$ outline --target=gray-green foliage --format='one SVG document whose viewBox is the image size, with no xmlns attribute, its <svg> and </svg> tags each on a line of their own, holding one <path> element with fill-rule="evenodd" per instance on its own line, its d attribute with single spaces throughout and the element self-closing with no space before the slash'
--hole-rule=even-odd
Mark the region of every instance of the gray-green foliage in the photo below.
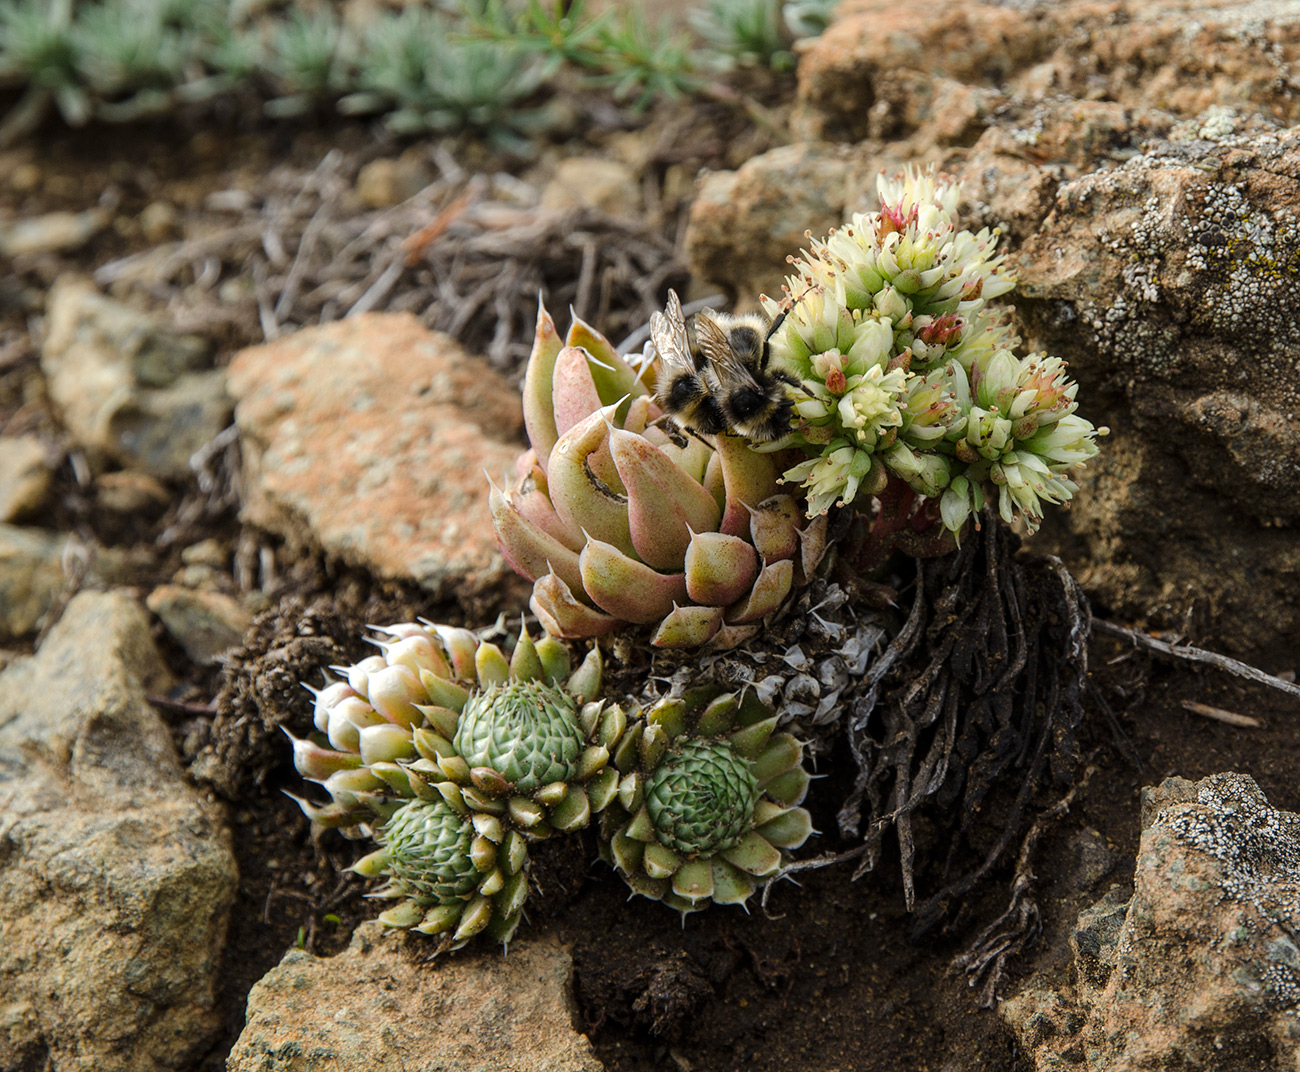
<svg viewBox="0 0 1300 1072">
<path fill-rule="evenodd" d="M 543 60 L 494 41 L 456 36 L 454 23 L 444 14 L 409 5 L 400 15 L 376 20 L 367 28 L 358 48 L 354 89 L 339 100 L 339 110 L 349 114 L 383 114 L 385 125 L 398 134 L 429 132 L 450 133 L 465 129 L 480 130 L 499 148 L 521 150 L 529 134 L 546 125 L 546 112 L 528 101 L 537 95 L 549 72 Z"/>
<path fill-rule="evenodd" d="M 708 0 L 707 4 L 691 16 L 692 25 L 708 44 L 714 56 L 722 65 L 763 66 L 782 71 L 793 69 L 796 61 L 792 48 L 796 40 L 821 35 L 838 0 L 736 0 Z"/>
<path fill-rule="evenodd" d="M 346 114 L 379 114 L 396 133 L 477 131 L 499 147 L 519 151 L 551 121 L 547 101 L 562 76 L 568 85 L 608 87 L 617 100 L 639 110 L 660 98 L 698 92 L 712 72 L 739 63 L 784 67 L 794 62 L 788 48 L 794 36 L 823 22 L 830 0 L 800 0 L 780 6 L 776 0 L 715 0 L 697 23 L 708 47 L 696 49 L 687 35 L 651 23 L 636 4 L 589 17 L 581 0 L 451 0 L 407 4 L 400 12 L 380 11 L 363 27 L 349 24 L 330 5 L 277 7 L 259 14 L 245 0 L 0 0 L 0 89 L 20 90 L 20 100 L 0 123 L 0 145 L 33 129 L 54 109 L 72 126 L 92 120 L 125 121 L 234 93 L 253 98 L 270 117 L 287 117 L 334 106 Z"/>
<path fill-rule="evenodd" d="M 717 53 L 728 60 L 746 66 L 763 65 L 778 69 L 791 69 L 795 58 L 789 50 L 791 42 L 783 30 L 779 0 L 710 0 L 706 7 L 694 13 L 692 24 Z"/>
</svg>

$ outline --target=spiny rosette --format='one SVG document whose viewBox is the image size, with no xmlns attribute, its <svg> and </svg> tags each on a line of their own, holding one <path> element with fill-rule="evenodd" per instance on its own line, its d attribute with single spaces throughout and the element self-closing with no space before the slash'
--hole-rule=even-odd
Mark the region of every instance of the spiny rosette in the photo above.
<svg viewBox="0 0 1300 1072">
<path fill-rule="evenodd" d="M 295 766 L 303 776 L 322 785 L 331 799 L 324 806 L 299 799 L 303 811 L 318 825 L 343 828 L 350 837 L 374 833 L 383 848 L 356 865 L 361 874 L 388 874 L 393 895 L 411 897 L 416 908 L 433 908 L 433 899 L 473 877 L 451 847 L 468 841 L 468 858 L 479 873 L 474 914 L 457 923 L 448 909 L 419 924 L 429 932 L 479 926 L 515 912 L 527 892 L 523 878 L 529 841 L 587 825 L 615 796 L 620 776 L 608 761 L 628 722 L 622 708 L 599 701 L 603 672 L 600 652 L 592 650 L 575 671 L 567 645 L 549 635 L 536 642 L 523 630 L 509 655 L 467 630 L 440 625 L 408 623 L 381 629 L 380 653 L 351 666 L 332 668 L 344 678 L 315 691 L 314 734 L 293 742 Z M 419 857 L 437 864 L 405 866 L 403 852 L 418 825 L 427 853 Z M 383 917 L 392 925 L 412 926 L 414 907 L 398 908 Z M 419 873 L 442 876 L 421 887 Z"/>
<path fill-rule="evenodd" d="M 987 304 L 1015 285 L 996 253 L 996 232 L 959 230 L 955 219 L 961 188 L 910 168 L 896 180 L 880 179 L 880 211 L 855 215 L 848 225 L 811 244 L 786 282 L 790 312 L 770 341 L 772 360 L 802 379 L 802 395 L 794 403 L 795 427 L 780 447 L 800 446 L 807 456 L 784 471 L 784 480 L 804 486 L 810 515 L 853 502 L 860 493 L 881 496 L 890 480 L 903 481 L 917 494 L 940 503 L 935 520 L 955 534 L 995 493 L 1003 519 L 1023 518 L 1032 531 L 1042 519 L 1042 502 L 1063 503 L 1078 489 L 1069 472 L 1096 454 L 1096 428 L 1074 412 L 1077 386 L 1066 377 L 1062 361 L 1039 354 L 1020 359 L 1012 352 L 1019 342 L 1004 312 Z M 779 306 L 767 299 L 768 312 L 775 315 Z"/>
<path fill-rule="evenodd" d="M 442 799 L 475 812 L 497 816 L 532 839 L 581 826 L 608 800 L 609 790 L 598 791 L 595 809 L 588 789 L 608 783 L 615 774 L 602 775 L 627 719 L 623 712 L 598 700 L 603 673 L 600 651 L 592 650 L 575 672 L 565 643 L 547 635 L 535 643 L 524 630 L 508 659 L 497 645 L 483 641 L 467 630 L 434 625 L 403 624 L 382 630 L 390 639 L 381 643 L 382 652 L 353 666 L 333 668 L 347 678 L 316 692 L 315 736 L 294 743 L 298 771 L 325 786 L 333 801 L 323 808 L 299 801 L 307 815 L 322 825 L 352 825 L 374 812 L 384 816 L 401 798 Z"/>
<path fill-rule="evenodd" d="M 610 859 L 636 894 L 661 900 L 685 914 L 711 904 L 744 903 L 762 880 L 776 875 L 790 851 L 799 848 L 812 832 L 810 815 L 801 805 L 811 777 L 802 765 L 803 746 L 790 734 L 774 734 L 778 718 L 755 698 L 706 689 L 686 698 L 664 698 L 631 725 L 614 755 L 614 766 L 620 773 L 617 802 L 602 816 L 602 832 Z"/>
<path fill-rule="evenodd" d="M 650 390 L 657 368 L 649 358 L 634 368 L 604 337 L 576 318 L 564 341 L 542 307 L 524 385 L 524 412 L 531 448 L 517 461 L 516 478 L 507 491 L 493 486 L 490 499 L 498 541 L 509 564 L 535 584 L 530 605 L 549 633 L 566 638 L 598 636 L 633 626 L 648 627 L 653 645 L 666 648 L 731 647 L 749 637 L 817 567 L 827 546 L 825 518 L 806 519 L 801 500 L 779 488 L 779 456 L 755 452 L 743 438 L 720 434 L 711 442 L 656 423 L 663 415 Z"/>
<path fill-rule="evenodd" d="M 507 942 L 516 930 L 527 895 L 527 849 L 518 833 L 502 831 L 500 823 L 441 800 L 411 799 L 400 805 L 375 832 L 380 848 L 359 860 L 353 869 L 369 877 L 386 877 L 390 882 L 375 895 L 403 900 L 379 915 L 381 923 L 394 928 L 411 928 L 427 934 L 449 934 L 451 948 L 458 948 L 483 930 L 498 941 Z"/>
</svg>

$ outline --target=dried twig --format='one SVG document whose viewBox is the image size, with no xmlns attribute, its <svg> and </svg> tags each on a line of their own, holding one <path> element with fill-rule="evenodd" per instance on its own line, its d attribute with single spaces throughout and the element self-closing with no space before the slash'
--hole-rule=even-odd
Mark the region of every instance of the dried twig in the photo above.
<svg viewBox="0 0 1300 1072">
<path fill-rule="evenodd" d="M 353 191 L 363 159 L 331 150 L 313 170 L 278 167 L 267 178 L 259 195 L 223 190 L 209 197 L 205 208 L 217 225 L 212 233 L 108 263 L 95 272 L 100 285 L 123 284 L 167 303 L 174 323 L 188 330 L 222 334 L 233 346 L 274 339 L 295 329 L 369 311 L 411 311 L 430 327 L 449 334 L 507 374 L 517 375 L 530 351 L 537 294 L 557 311 L 570 305 L 615 338 L 645 324 L 670 285 L 683 285 L 687 275 L 676 245 L 651 226 L 592 210 L 558 210 L 541 207 L 539 191 L 508 175 L 468 175 L 444 154 L 432 154 L 443 174 L 399 205 L 377 210 L 359 209 Z"/>
<path fill-rule="evenodd" d="M 1220 708 L 1190 700 L 1182 700 L 1181 705 L 1184 709 L 1207 718 L 1240 728 L 1261 728 L 1264 724 L 1258 719 Z"/>
<path fill-rule="evenodd" d="M 1219 654 L 1187 645 L 1173 645 L 1136 630 L 1129 629 L 1104 620 L 1094 619 L 1093 628 L 1097 632 L 1126 639 L 1135 644 L 1169 657 L 1185 661 L 1203 663 L 1250 681 L 1267 686 L 1300 698 L 1300 686 L 1266 673 L 1253 666 Z"/>
</svg>

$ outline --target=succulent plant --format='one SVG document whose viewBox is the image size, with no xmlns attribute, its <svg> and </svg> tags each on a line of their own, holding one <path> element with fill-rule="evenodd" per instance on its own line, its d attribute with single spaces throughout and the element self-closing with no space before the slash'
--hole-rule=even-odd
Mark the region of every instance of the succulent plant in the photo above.
<svg viewBox="0 0 1300 1072">
<path fill-rule="evenodd" d="M 370 877 L 387 877 L 390 882 L 375 895 L 404 898 L 400 903 L 380 914 L 379 921 L 393 928 L 411 928 L 427 934 L 450 934 L 450 948 L 458 948 L 483 930 L 500 942 L 508 942 L 519 923 L 527 894 L 527 848 L 518 833 L 502 831 L 501 824 L 453 807 L 447 800 L 412 799 L 399 806 L 376 833 L 382 847 L 359 860 L 353 870 Z"/>
<path fill-rule="evenodd" d="M 986 304 L 1015 285 L 996 253 L 996 232 L 959 230 L 955 220 L 961 187 L 911 169 L 897 179 L 880 181 L 880 211 L 855 215 L 847 225 L 812 243 L 786 284 L 792 299 L 791 311 L 771 341 L 772 358 L 803 381 L 804 397 L 794 403 L 797 426 L 782 446 L 799 445 L 806 456 L 783 475 L 805 487 L 811 513 L 853 502 L 859 493 L 881 496 L 891 478 L 938 505 L 935 520 L 954 533 L 993 496 L 1005 521 L 1021 516 L 1032 530 L 1042 519 L 1042 504 L 1066 502 L 1078 488 L 1069 471 L 1095 455 L 1098 429 L 1075 413 L 1077 385 L 1067 378 L 1063 361 L 1040 354 L 1015 356 L 1019 340 L 1003 315 Z"/>
<path fill-rule="evenodd" d="M 601 819 L 609 857 L 635 893 L 667 903 L 685 914 L 713 904 L 744 903 L 762 880 L 774 876 L 786 860 L 786 851 L 799 848 L 812 832 L 810 814 L 800 806 L 811 778 L 801 762 L 803 746 L 790 734 L 774 734 L 778 717 L 753 697 L 724 693 L 704 702 L 704 697 L 662 699 L 629 727 L 613 759 L 621 775 L 617 801 Z"/>
<path fill-rule="evenodd" d="M 721 435 L 711 444 L 654 423 L 663 416 L 645 382 L 655 369 L 650 363 L 635 369 L 598 333 L 577 318 L 563 341 L 543 306 L 524 384 L 524 411 L 531 447 L 517 462 L 516 480 L 507 492 L 493 486 L 490 500 L 500 547 L 512 567 L 535 583 L 530 605 L 550 634 L 568 638 L 601 635 L 633 625 L 650 626 L 652 645 L 669 648 L 730 647 L 752 634 L 796 586 L 809 580 L 826 548 L 826 519 L 805 520 L 799 499 L 778 489 L 779 457 L 755 452 L 740 437 Z"/>
<path fill-rule="evenodd" d="M 527 891 L 525 875 L 528 842 L 584 826 L 615 798 L 622 775 L 608 762 L 629 721 L 622 708 L 597 700 L 602 684 L 602 659 L 596 649 L 573 672 L 568 647 L 550 636 L 535 642 L 523 630 L 510 656 L 466 630 L 441 625 L 409 623 L 381 629 L 380 653 L 336 670 L 344 677 L 315 692 L 314 735 L 293 741 L 295 765 L 303 776 L 322 785 L 332 799 L 322 806 L 294 797 L 313 822 L 364 836 L 373 832 L 381 847 L 355 864 L 358 873 L 391 879 L 382 894 L 406 900 L 380 917 L 385 923 L 439 933 L 450 931 L 457 944 L 486 928 L 503 940 L 512 932 Z"/>
</svg>

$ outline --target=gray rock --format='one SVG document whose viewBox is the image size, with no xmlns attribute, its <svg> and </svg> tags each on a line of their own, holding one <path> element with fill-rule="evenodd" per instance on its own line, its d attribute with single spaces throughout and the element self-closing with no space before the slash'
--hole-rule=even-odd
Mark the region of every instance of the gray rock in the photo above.
<svg viewBox="0 0 1300 1072">
<path fill-rule="evenodd" d="M 187 785 L 168 730 L 144 697 L 168 684 L 167 672 L 151 639 L 147 616 L 135 601 L 121 594 L 83 593 L 75 597 L 36 655 L 13 662 L 0 675 L 0 904 L 4 906 L 0 970 L 0 1067 L 136 1072 L 185 1067 L 209 1046 L 220 1023 L 214 1005 L 215 976 L 236 884 L 235 864 L 219 812 Z"/>
<path fill-rule="evenodd" d="M 1230 139 L 1224 144 L 1202 140 L 1158 142 L 1117 169 L 1093 172 L 1059 187 L 1053 208 L 1017 256 L 1018 305 L 1043 347 L 1069 361 L 1084 400 L 1120 384 L 1124 402 L 1105 416 L 1113 431 L 1096 466 L 1089 466 L 1075 510 L 1052 523 L 1061 540 L 1083 550 L 1079 580 L 1116 613 L 1147 616 L 1158 607 L 1174 618 L 1193 603 L 1217 628 L 1207 643 L 1233 651 L 1292 647 L 1300 633 L 1300 428 L 1295 356 L 1300 342 L 1300 300 L 1290 278 L 1274 266 L 1297 262 L 1300 242 L 1294 223 L 1300 198 L 1289 175 L 1300 163 L 1300 137 L 1293 131 Z"/>
<path fill-rule="evenodd" d="M 714 172 L 702 180 L 691 208 L 686 244 L 693 272 L 737 294 L 738 305 L 752 306 L 760 292 L 778 296 L 787 267 L 784 259 L 805 245 L 805 230 L 820 234 L 841 223 L 847 212 L 876 207 L 868 204 L 875 176 L 884 161 L 850 148 L 816 144 L 783 146 L 752 159 L 736 171 Z"/>
<path fill-rule="evenodd" d="M 223 372 L 209 370 L 208 345 L 196 336 L 177 336 L 153 319 L 102 295 L 86 282 L 62 280 L 52 288 L 47 305 L 48 334 L 40 358 L 51 392 L 70 433 L 99 467 L 108 461 L 144 470 L 157 477 L 177 479 L 188 476 L 190 456 L 227 425 L 232 405 L 225 391 Z"/>
<path fill-rule="evenodd" d="M 600 1072 L 602 1067 L 586 1038 L 573 1029 L 572 966 L 568 955 L 555 939 L 533 939 L 513 945 L 508 956 L 486 950 L 429 962 L 419 939 L 384 933 L 378 922 L 359 926 L 347 951 L 327 960 L 294 949 L 252 989 L 248 999 L 247 1024 L 229 1058 L 228 1072 Z"/>
<path fill-rule="evenodd" d="M 62 558 L 68 537 L 38 529 L 0 524 L 0 641 L 13 639 L 34 631 L 61 591 L 71 583 L 63 568 Z"/>
<path fill-rule="evenodd" d="M 46 614 L 76 584 L 124 585 L 134 583 L 140 572 L 153 566 L 148 548 L 124 550 L 83 544 L 75 536 L 36 528 L 0 524 L 0 643 L 33 633 L 42 625 Z"/>
<path fill-rule="evenodd" d="M 1204 1069 L 1216 1072 L 1293 1072 L 1300 1060 L 1300 948 L 1295 937 L 1300 926 L 1300 816 L 1272 808 L 1251 777 L 1227 772 L 1194 783 L 1176 778 L 1144 793 L 1143 830 L 1131 898 L 1126 901 L 1117 888 L 1081 915 L 1071 941 L 1075 971 L 1071 986 L 1040 978 L 1001 1008 L 1040 1072 L 1162 1072 L 1169 1069 Z"/>
<path fill-rule="evenodd" d="M 148 608 L 158 616 L 167 630 L 193 661 L 201 665 L 215 665 L 221 654 L 239 643 L 252 623 L 252 614 L 234 597 L 215 591 L 197 590 L 179 585 L 162 585 L 152 590 L 146 601 Z"/>
<path fill-rule="evenodd" d="M 617 160 L 592 155 L 566 158 L 557 164 L 554 176 L 543 190 L 540 201 L 543 208 L 556 211 L 576 209 L 595 209 L 612 215 L 633 216 L 642 211 L 641 187 L 637 176 L 629 166 Z"/>
<path fill-rule="evenodd" d="M 33 436 L 0 437 L 0 524 L 15 521 L 39 511 L 47 502 L 52 485 L 52 474 L 46 460 L 45 451 L 38 439 Z"/>
</svg>

